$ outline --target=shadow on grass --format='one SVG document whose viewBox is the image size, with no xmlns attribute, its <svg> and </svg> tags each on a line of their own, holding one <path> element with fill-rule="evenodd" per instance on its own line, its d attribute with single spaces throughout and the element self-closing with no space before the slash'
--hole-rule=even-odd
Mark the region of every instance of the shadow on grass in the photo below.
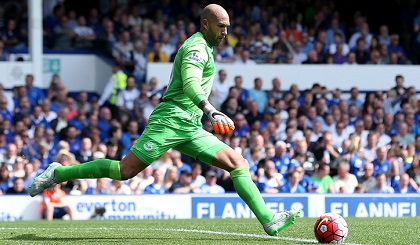
<svg viewBox="0 0 420 245">
<path fill-rule="evenodd" d="M 24 234 L 2 239 L 5 241 L 29 241 L 34 242 L 38 241 L 53 242 L 79 242 L 77 241 L 92 242 L 99 241 L 104 242 L 109 241 L 107 242 L 117 241 L 126 243 L 128 241 L 137 241 L 141 240 L 145 241 L 149 240 L 168 240 L 176 242 L 178 239 L 180 243 L 181 242 L 196 241 L 207 241 L 216 243 L 226 241 L 231 241 L 242 242 L 245 240 L 238 238 L 221 238 L 211 237 L 207 238 L 203 237 L 191 238 L 184 239 L 186 238 L 166 237 L 168 238 L 160 237 L 126 237 L 122 238 L 98 237 L 45 237 L 34 234 Z M 271 239 L 267 239 L 259 238 L 255 242 L 272 242 L 276 240 Z M 299 242 L 299 244 L 315 244 L 310 242 Z"/>
</svg>

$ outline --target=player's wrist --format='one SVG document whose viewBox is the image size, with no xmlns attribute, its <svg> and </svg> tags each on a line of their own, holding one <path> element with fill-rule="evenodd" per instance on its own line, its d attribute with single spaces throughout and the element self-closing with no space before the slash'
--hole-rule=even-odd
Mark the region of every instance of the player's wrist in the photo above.
<svg viewBox="0 0 420 245">
<path fill-rule="evenodd" d="M 203 107 L 205 103 L 209 103 L 209 102 L 206 96 L 201 94 L 199 94 L 195 96 L 193 100 L 193 103 L 201 109 L 203 108 L 201 107 Z"/>
<path fill-rule="evenodd" d="M 207 101 L 207 102 L 203 104 L 202 109 L 205 114 L 208 115 L 212 112 L 214 112 L 216 110 L 214 106 L 212 105 Z"/>
</svg>

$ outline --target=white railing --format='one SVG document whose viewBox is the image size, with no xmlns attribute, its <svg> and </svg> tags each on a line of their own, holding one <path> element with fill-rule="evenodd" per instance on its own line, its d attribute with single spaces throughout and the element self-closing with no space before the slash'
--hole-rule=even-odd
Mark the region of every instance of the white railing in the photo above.
<svg viewBox="0 0 420 245">
<path fill-rule="evenodd" d="M 291 84 L 297 84 L 301 90 L 311 88 L 313 83 L 318 83 L 330 89 L 340 88 L 343 90 L 349 90 L 353 86 L 357 87 L 361 90 L 387 90 L 395 86 L 395 76 L 401 73 L 405 78 L 405 86 L 420 86 L 420 66 L 412 65 L 399 66 L 397 65 L 355 65 L 353 66 L 345 65 L 259 65 L 249 66 L 229 64 L 216 64 L 217 70 L 224 69 L 227 71 L 227 79 L 232 81 L 237 74 L 243 76 L 243 87 L 248 88 L 253 88 L 253 82 L 256 77 L 262 78 L 263 82 L 263 89 L 270 89 L 272 79 L 276 77 L 280 78 L 282 85 L 282 90 L 286 90 L 290 88 Z M 147 81 L 152 76 L 156 76 L 160 86 L 166 85 L 169 79 L 172 67 L 172 63 L 148 63 Z"/>
</svg>

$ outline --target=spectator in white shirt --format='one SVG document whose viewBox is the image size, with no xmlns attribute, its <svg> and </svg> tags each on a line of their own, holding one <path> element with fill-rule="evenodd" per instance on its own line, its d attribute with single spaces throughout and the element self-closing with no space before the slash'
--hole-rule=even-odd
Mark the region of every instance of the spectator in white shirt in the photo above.
<svg viewBox="0 0 420 245">
<path fill-rule="evenodd" d="M 131 39 L 130 32 L 126 31 L 125 31 L 121 33 L 119 37 L 119 41 L 115 44 L 113 54 L 114 58 L 119 62 L 123 63 L 128 62 L 131 56 L 131 53 L 134 49 L 133 44 L 130 40 Z"/>
<path fill-rule="evenodd" d="M 147 59 L 144 52 L 145 46 L 144 48 L 144 43 L 140 40 L 135 43 L 135 48 L 133 52 L 132 53 L 132 62 L 134 62 L 134 75 L 138 83 L 142 83 L 145 81 L 146 73 Z"/>
<path fill-rule="evenodd" d="M 363 120 L 357 120 L 354 125 L 355 131 L 354 133 L 360 137 L 363 143 L 363 145 L 365 145 L 367 141 L 367 137 L 369 133 L 369 131 L 367 130 L 365 130 L 365 126 Z"/>
<path fill-rule="evenodd" d="M 387 183 L 386 175 L 383 173 L 378 173 L 376 177 L 376 186 L 369 190 L 366 190 L 367 193 L 380 193 L 385 194 L 394 193 L 394 189 Z"/>
<path fill-rule="evenodd" d="M 201 188 L 204 183 L 205 185 L 206 180 L 204 176 L 200 174 L 202 173 L 202 168 L 199 162 L 193 162 L 191 165 L 191 166 L 192 184 L 197 187 L 200 188 Z"/>
<path fill-rule="evenodd" d="M 337 193 L 353 193 L 355 189 L 358 184 L 358 180 L 354 174 L 349 173 L 350 167 L 349 163 L 345 161 L 343 161 L 338 164 L 337 173 L 333 178 L 335 188 Z"/>
<path fill-rule="evenodd" d="M 338 33 L 338 32 L 334 34 L 334 42 L 329 45 L 329 52 L 332 56 L 333 55 L 335 54 L 337 50 L 337 47 L 340 43 L 342 46 L 342 54 L 343 56 L 347 56 L 349 54 L 350 50 L 349 46 L 345 43 L 344 44 L 343 39 L 340 33 Z"/>
<path fill-rule="evenodd" d="M 141 26 L 143 22 L 143 20 L 140 14 L 140 5 L 134 4 L 130 9 L 130 13 L 128 16 L 128 22 L 130 26 Z"/>
<path fill-rule="evenodd" d="M 289 43 L 286 43 L 287 47 L 288 47 L 289 51 L 292 55 L 293 59 L 293 64 L 301 64 L 308 59 L 308 55 L 305 53 L 301 51 L 300 46 L 301 48 L 301 43 L 300 41 L 296 41 L 293 46 L 292 48 Z"/>
<path fill-rule="evenodd" d="M 149 97 L 149 103 L 147 103 L 143 109 L 143 116 L 146 121 L 148 121 L 149 118 L 155 107 L 159 104 L 160 100 L 158 94 L 154 94 Z"/>
<path fill-rule="evenodd" d="M 385 114 L 392 113 L 390 114 L 394 114 L 398 111 L 401 110 L 400 103 L 402 99 L 402 97 L 397 95 L 397 94 L 396 90 L 392 89 L 391 89 L 387 91 L 387 95 L 383 102 L 384 106 L 384 110 Z"/>
<path fill-rule="evenodd" d="M 341 35 L 343 43 L 344 41 L 345 43 L 345 34 L 343 30 L 340 27 L 339 19 L 335 17 L 331 20 L 330 28 L 326 30 L 326 44 L 329 45 L 333 43 L 335 34 L 338 33 Z"/>
<path fill-rule="evenodd" d="M 381 27 L 380 25 L 378 40 L 379 38 L 379 44 L 382 45 L 389 45 L 391 42 L 391 36 L 389 34 L 389 30 L 387 25 L 382 25 Z"/>
<path fill-rule="evenodd" d="M 365 50 L 367 50 L 370 46 L 371 41 L 373 36 L 370 32 L 369 34 L 369 26 L 367 22 L 363 22 L 360 27 L 360 31 L 353 34 L 350 39 L 349 42 L 350 49 L 354 49 L 356 46 L 357 41 L 359 38 L 363 38 L 365 41 Z"/>
<path fill-rule="evenodd" d="M 169 42 L 170 36 L 168 32 L 164 32 L 166 33 L 163 33 L 161 43 L 162 41 L 161 47 L 161 51 L 165 52 L 169 58 L 171 55 L 175 50 L 175 46 L 173 45 Z"/>
<path fill-rule="evenodd" d="M 311 142 L 315 142 L 323 135 L 322 128 L 322 123 L 320 121 L 316 120 L 313 123 L 312 127 Z"/>
<path fill-rule="evenodd" d="M 224 188 L 217 184 L 216 185 L 217 179 L 217 174 L 214 170 L 210 170 L 206 172 L 206 183 L 201 186 L 201 193 L 206 194 L 221 194 L 225 193 L 225 192 Z"/>
<path fill-rule="evenodd" d="M 122 181 L 117 180 L 113 180 L 111 181 L 111 185 L 108 189 L 108 194 L 113 194 L 126 195 L 130 195 L 132 192 L 129 186 L 127 185 Z"/>
<path fill-rule="evenodd" d="M 364 149 L 364 155 L 367 160 L 368 158 L 368 161 L 374 161 L 372 160 L 376 159 L 376 152 L 378 140 L 378 135 L 374 132 L 370 132 L 367 137 L 367 144 L 365 148 Z"/>
<path fill-rule="evenodd" d="M 75 33 L 75 44 L 74 44 L 76 48 L 89 48 L 93 47 L 93 43 L 96 39 L 96 35 L 94 31 L 91 27 L 87 26 L 86 25 L 86 20 L 84 16 L 79 16 L 78 21 L 78 25 L 74 28 L 73 32 Z"/>
<path fill-rule="evenodd" d="M 8 167 L 9 171 L 11 171 L 13 170 L 13 166 L 15 163 L 16 159 L 18 156 L 18 149 L 15 143 L 9 143 L 6 147 L 6 149 L 5 154 L 0 155 L 0 159 L 2 163 L 5 163 Z"/>
<path fill-rule="evenodd" d="M 283 185 L 283 175 L 278 172 L 277 170 L 274 162 L 270 160 L 266 160 L 264 164 L 264 175 L 263 175 L 258 178 L 257 185 L 261 192 L 266 193 L 277 193 L 279 192 L 279 188 Z"/>
<path fill-rule="evenodd" d="M 132 191 L 132 194 L 143 194 L 146 187 L 154 182 L 153 172 L 153 168 L 150 166 L 146 168 L 141 172 L 131 179 L 129 181 L 129 186 Z"/>
<path fill-rule="evenodd" d="M 274 43 L 278 41 L 278 35 L 276 35 L 276 28 L 277 28 L 275 24 L 272 23 L 268 25 L 268 27 L 267 36 L 266 34 L 263 38 L 263 42 L 268 44 L 270 48 L 271 47 L 272 47 Z"/>
<path fill-rule="evenodd" d="M 220 110 L 222 103 L 227 99 L 229 92 L 229 88 L 234 85 L 233 84 L 230 80 L 227 79 L 227 74 L 225 70 L 219 70 L 218 75 L 219 75 L 217 80 L 216 78 L 213 85 L 211 94 L 209 99 L 215 108 Z"/>
<path fill-rule="evenodd" d="M 378 140 L 377 147 L 385 146 L 389 144 L 391 141 L 391 137 L 389 135 L 385 134 L 385 125 L 382 123 L 381 123 L 377 125 L 375 131 L 376 132 L 378 136 Z"/>
<path fill-rule="evenodd" d="M 286 131 L 291 130 L 292 137 L 292 141 L 295 141 L 296 139 L 304 136 L 303 132 L 297 128 L 297 122 L 294 120 L 290 121 L 289 121 L 286 126 L 286 130 L 285 131 L 280 133 L 280 139 L 284 141 L 285 140 L 287 139 L 287 135 Z"/>
<path fill-rule="evenodd" d="M 50 122 L 55 119 L 56 119 L 58 115 L 57 114 L 55 111 L 51 110 L 51 103 L 50 99 L 46 98 L 42 100 L 41 105 L 43 113 L 44 118 L 49 122 Z"/>
<path fill-rule="evenodd" d="M 234 64 L 252 65 L 255 65 L 256 63 L 255 61 L 250 59 L 249 56 L 250 58 L 250 52 L 247 50 L 243 50 L 241 51 L 241 55 L 240 59 L 235 60 Z"/>
<path fill-rule="evenodd" d="M 7 107 L 6 107 L 8 111 L 13 112 L 15 108 L 15 104 L 13 98 L 13 96 L 11 92 L 8 92 L 4 91 L 3 83 L 2 85 L 0 82 L 0 96 L 4 96 L 6 98 L 7 102 Z"/>
<path fill-rule="evenodd" d="M 327 113 L 326 115 L 325 113 L 324 120 L 322 126 L 322 132 L 329 131 L 332 133 L 336 131 L 336 123 L 334 122 L 334 118 L 332 114 L 331 113 Z"/>
<path fill-rule="evenodd" d="M 138 89 L 135 86 L 135 79 L 132 75 L 127 77 L 127 82 L 125 90 L 122 90 L 118 93 L 117 98 L 116 104 L 119 108 L 119 109 L 128 113 L 134 109 L 134 100 L 139 97 L 140 93 Z"/>
<path fill-rule="evenodd" d="M 162 90 L 158 88 L 158 81 L 156 77 L 151 77 L 148 82 L 148 89 L 147 96 L 150 96 L 154 94 L 158 94 L 157 95 L 160 99 L 162 95 Z"/>
</svg>

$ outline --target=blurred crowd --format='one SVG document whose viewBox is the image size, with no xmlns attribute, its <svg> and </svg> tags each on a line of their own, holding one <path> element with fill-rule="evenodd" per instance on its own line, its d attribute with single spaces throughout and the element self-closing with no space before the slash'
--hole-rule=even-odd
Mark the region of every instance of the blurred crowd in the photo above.
<svg viewBox="0 0 420 245">
<path fill-rule="evenodd" d="M 43 36 L 45 48 L 63 50 L 98 50 L 118 61 L 113 67 L 113 74 L 100 97 L 90 97 L 87 91 L 69 92 L 59 74 L 53 75 L 49 88 L 43 89 L 34 86 L 34 76 L 28 73 L 23 85 L 14 87 L 10 93 L 0 85 L 0 194 L 26 194 L 33 179 L 53 161 L 66 165 L 80 164 L 99 158 L 121 160 L 142 133 L 150 115 L 161 99 L 167 87 L 160 88 L 155 77 L 145 82 L 146 62 L 171 62 L 183 41 L 198 30 L 201 6 L 198 2 L 183 0 L 175 4 L 168 0 L 154 1 L 89 1 L 80 9 L 77 1 L 44 0 Z M 339 88 L 328 88 L 317 83 L 309 88 L 302 88 L 295 84 L 285 89 L 280 78 L 264 82 L 260 77 L 244 78 L 239 74 L 227 74 L 227 70 L 218 70 L 210 98 L 211 103 L 234 121 L 236 128 L 232 134 L 218 137 L 248 160 L 253 180 L 262 193 L 410 193 L 419 191 L 420 179 L 419 153 L 420 149 L 420 115 L 416 87 L 404 87 L 404 77 L 400 75 L 389 79 L 390 88 L 386 91 L 374 91 L 360 94 L 357 87 L 348 88 L 351 93 L 346 97 Z M 275 5 L 267 2 L 219 1 L 227 8 L 231 18 L 231 25 L 226 40 L 214 50 L 216 62 L 242 64 L 274 63 L 279 64 L 418 64 L 420 16 L 410 2 L 403 2 L 398 10 L 402 20 L 399 26 L 378 23 L 361 11 L 354 11 L 350 17 L 337 10 L 335 1 L 278 1 Z M 143 172 L 127 181 L 80 179 L 66 182 L 50 192 L 75 195 L 86 194 L 135 194 L 202 193 L 217 194 L 235 191 L 228 172 L 204 164 L 171 149 Z M 7 61 L 11 52 L 27 47 L 27 9 L 22 1 L 3 1 L 0 5 L 0 60 Z M 242 87 L 243 79 L 254 79 L 254 88 Z M 203 128 L 214 133 L 207 119 L 203 117 Z M 271 90 L 262 90 L 263 83 L 271 83 Z M 125 85 L 118 88 L 114 85 L 117 80 Z"/>
<path fill-rule="evenodd" d="M 420 179 L 419 153 L 420 149 L 420 106 L 415 87 L 404 87 L 404 76 L 399 75 L 389 80 L 390 88 L 386 91 L 368 92 L 362 95 L 356 87 L 352 87 L 348 96 L 343 95 L 341 90 L 314 84 L 309 88 L 301 88 L 295 84 L 283 89 L 280 77 L 267 82 L 256 76 L 253 88 L 243 88 L 243 79 L 239 74 L 229 81 L 226 70 L 219 70 L 209 99 L 214 106 L 230 117 L 235 123 L 235 130 L 229 135 L 215 135 L 249 161 L 252 179 L 262 193 L 411 193 L 419 191 Z M 65 165 L 81 164 L 99 158 L 119 160 L 126 155 L 132 145 L 142 133 L 152 111 L 160 102 L 166 87 L 158 88 L 156 78 L 152 77 L 147 83 L 137 89 L 134 77 L 126 75 L 116 64 L 110 81 L 119 77 L 126 79 L 126 86 L 116 94 L 104 92 L 100 97 L 89 98 L 86 91 L 80 91 L 75 94 L 68 93 L 66 86 L 58 74 L 53 75 L 49 89 L 44 90 L 34 86 L 34 78 L 30 73 L 25 77 L 25 86 L 15 86 L 10 94 L 0 86 L 0 194 L 25 194 L 34 177 L 43 171 L 53 160 Z M 228 172 L 199 162 L 171 148 L 144 171 L 128 181 L 81 179 L 62 183 L 61 188 L 65 194 L 153 194 L 176 193 L 202 193 L 217 194 L 235 191 Z M 202 122 L 205 129 L 214 134 L 211 124 L 204 115 Z M 271 83 L 271 89 L 263 90 L 263 83 Z"/>
<path fill-rule="evenodd" d="M 303 0 L 291 1 L 278 0 L 272 3 L 268 1 L 219 1 L 228 11 L 231 18 L 231 24 L 227 38 L 219 47 L 215 48 L 215 60 L 221 63 L 250 64 L 372 64 L 418 64 L 420 52 L 420 12 L 417 11 L 420 7 L 416 1 L 381 2 L 381 11 L 375 10 L 375 2 L 357 1 L 333 1 L 323 0 L 307 1 Z M 205 2 L 184 0 L 175 2 L 167 0 L 141 1 L 119 0 L 93 1 L 43 0 L 43 41 L 45 49 L 70 50 L 97 50 L 124 64 L 125 71 L 134 76 L 140 82 L 144 82 L 147 62 L 172 62 L 177 50 L 186 38 L 199 30 L 199 18 L 202 7 Z M 25 1 L 16 1 L 4 0 L 0 6 L 0 60 L 8 60 L 8 53 L 28 47 L 28 9 Z"/>
</svg>

